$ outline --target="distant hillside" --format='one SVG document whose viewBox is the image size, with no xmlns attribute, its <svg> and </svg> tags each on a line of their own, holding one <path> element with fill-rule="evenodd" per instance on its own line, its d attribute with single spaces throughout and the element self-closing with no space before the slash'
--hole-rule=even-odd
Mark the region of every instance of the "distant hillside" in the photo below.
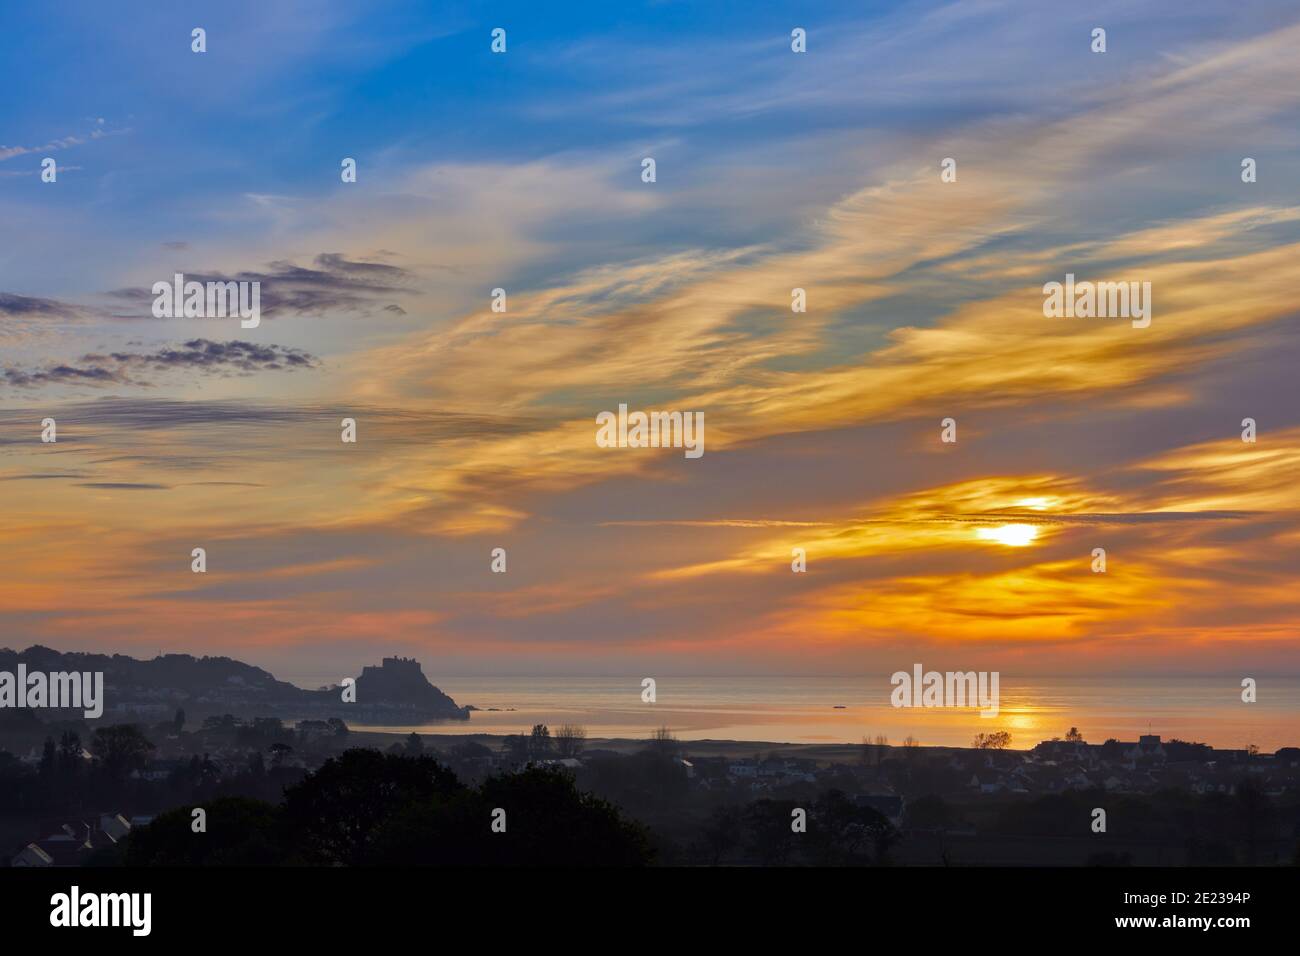
<svg viewBox="0 0 1300 956">
<path fill-rule="evenodd" d="M 356 683 L 356 703 L 343 703 L 341 688 L 306 690 L 276 679 L 266 670 L 229 658 L 168 654 L 145 661 L 122 655 L 59 652 L 40 645 L 18 652 L 0 647 L 0 670 L 14 672 L 20 662 L 30 671 L 55 672 L 61 671 L 104 672 L 106 718 L 134 715 L 155 719 L 171 716 L 178 707 L 184 709 L 190 719 L 212 714 L 230 713 L 237 716 L 338 717 L 350 723 L 468 719 L 470 709 L 462 707 L 427 680 L 417 660 L 386 657 L 380 666 L 366 666 Z"/>
</svg>

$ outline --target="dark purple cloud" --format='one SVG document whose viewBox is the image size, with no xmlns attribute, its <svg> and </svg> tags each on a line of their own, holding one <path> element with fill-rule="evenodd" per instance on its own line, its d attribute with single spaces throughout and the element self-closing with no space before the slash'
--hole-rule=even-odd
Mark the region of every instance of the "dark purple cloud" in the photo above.
<svg viewBox="0 0 1300 956">
<path fill-rule="evenodd" d="M 411 292 L 416 276 L 403 268 L 383 263 L 351 260 L 338 253 L 320 253 L 313 261 L 313 268 L 281 260 L 270 262 L 264 271 L 243 271 L 230 275 L 167 269 L 158 280 L 171 282 L 175 271 L 182 271 L 187 282 L 260 282 L 261 313 L 265 318 L 279 314 L 312 315 L 334 312 L 365 314 L 380 311 L 403 311 L 391 299 L 396 295 Z M 117 318 L 150 318 L 154 294 L 147 288 L 124 288 L 110 292 L 109 296 L 126 306 L 126 311 L 117 310 Z"/>
<path fill-rule="evenodd" d="M 250 374 L 269 371 L 288 371 L 317 368 L 321 364 L 316 357 L 300 349 L 276 345 L 264 345 L 238 340 L 220 342 L 203 339 L 191 339 L 178 346 L 164 347 L 145 352 L 86 353 L 75 365 L 66 363 L 30 370 L 9 367 L 0 370 L 0 383 L 19 388 L 74 384 L 105 385 L 116 384 L 148 387 L 153 384 L 154 374 L 179 369 L 193 370 L 203 374 Z"/>
</svg>

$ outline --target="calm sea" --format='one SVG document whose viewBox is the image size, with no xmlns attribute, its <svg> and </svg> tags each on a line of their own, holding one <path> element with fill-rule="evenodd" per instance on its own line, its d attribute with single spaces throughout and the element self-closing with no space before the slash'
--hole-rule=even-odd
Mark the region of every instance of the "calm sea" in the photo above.
<svg viewBox="0 0 1300 956">
<path fill-rule="evenodd" d="M 435 733 L 519 733 L 538 723 L 582 725 L 590 737 L 640 738 L 665 725 L 680 739 L 716 739 L 800 743 L 857 742 L 880 735 L 899 745 L 909 735 L 922 745 L 968 746 L 976 733 L 1005 730 L 1011 734 L 1013 748 L 1024 749 L 1077 727 L 1087 741 L 1132 740 L 1145 733 L 1206 743 L 1219 748 L 1245 748 L 1254 743 L 1266 752 L 1300 744 L 1300 678 L 1271 678 L 1260 673 L 1257 703 L 1242 703 L 1239 677 L 1154 677 L 1024 678 L 1002 671 L 1000 714 L 984 719 L 976 709 L 896 709 L 889 705 L 889 677 L 749 677 L 657 678 L 657 702 L 642 703 L 640 681 L 623 678 L 437 677 L 435 683 L 458 702 L 481 708 L 467 721 L 381 729 Z"/>
</svg>

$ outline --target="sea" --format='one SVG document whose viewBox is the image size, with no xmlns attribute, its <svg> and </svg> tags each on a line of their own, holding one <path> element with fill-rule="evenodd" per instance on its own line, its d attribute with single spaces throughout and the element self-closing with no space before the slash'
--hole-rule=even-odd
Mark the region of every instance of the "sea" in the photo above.
<svg viewBox="0 0 1300 956">
<path fill-rule="evenodd" d="M 439 734 L 509 734 L 527 732 L 534 724 L 582 726 L 589 738 L 646 738 L 662 727 L 681 740 L 727 740 L 784 743 L 858 743 L 883 737 L 894 746 L 910 738 L 919 745 L 969 747 L 978 733 L 1008 732 L 1011 749 L 1026 749 L 1075 729 L 1091 744 L 1113 738 L 1130 742 L 1145 734 L 1205 743 L 1220 749 L 1246 749 L 1253 745 L 1265 752 L 1300 744 L 1300 677 L 1255 676 L 1257 700 L 1243 702 L 1241 676 L 1111 676 L 1023 677 L 1001 671 L 999 714 L 985 717 L 976 707 L 900 708 L 891 707 L 889 675 L 800 677 L 755 676 L 657 677 L 654 702 L 644 702 L 640 677 L 476 677 L 432 676 L 435 683 L 460 704 L 476 707 L 469 720 L 364 728 L 374 730 Z"/>
</svg>

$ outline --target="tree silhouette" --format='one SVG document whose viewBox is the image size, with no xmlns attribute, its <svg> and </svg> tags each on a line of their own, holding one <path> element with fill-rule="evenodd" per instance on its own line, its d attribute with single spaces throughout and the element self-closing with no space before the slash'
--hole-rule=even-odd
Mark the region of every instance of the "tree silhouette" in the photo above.
<svg viewBox="0 0 1300 956">
<path fill-rule="evenodd" d="M 555 740 L 558 754 L 562 757 L 577 757 L 585 747 L 586 737 L 586 732 L 583 727 L 567 724 L 559 726 L 555 734 Z"/>
<path fill-rule="evenodd" d="M 749 835 L 748 847 L 758 858 L 763 865 L 783 865 L 787 863 L 795 845 L 795 835 L 792 830 L 792 811 L 797 807 L 793 800 L 775 800 L 764 798 L 748 804 L 743 815 Z"/>
<path fill-rule="evenodd" d="M 609 802 L 577 790 L 572 776 L 556 768 L 531 767 L 519 773 L 490 777 L 477 788 L 435 795 L 413 802 L 392 816 L 376 834 L 369 863 L 387 865 L 516 866 L 623 866 L 647 864 L 653 856 L 645 828 L 622 817 L 620 811 Z M 505 811 L 505 832 L 494 832 L 491 825 L 496 810 Z"/>
<path fill-rule="evenodd" d="M 386 819 L 412 803 L 445 799 L 464 789 L 453 773 L 431 758 L 387 754 L 365 749 L 353 749 L 326 761 L 319 769 L 285 792 L 284 817 L 292 840 L 309 862 L 360 864 L 368 862 L 372 834 Z"/>
<path fill-rule="evenodd" d="M 123 857 L 128 866 L 230 866 L 273 865 L 286 862 L 286 850 L 279 825 L 277 808 L 270 803 L 239 797 L 228 797 L 211 801 L 205 805 L 207 833 L 193 833 L 193 807 L 185 806 L 161 814 L 146 826 L 134 828 L 127 839 Z"/>
<path fill-rule="evenodd" d="M 732 806 L 723 806 L 714 808 L 704 827 L 703 833 L 704 845 L 710 856 L 711 865 L 718 866 L 723 856 L 740 844 L 742 835 L 742 826 L 739 808 Z"/>
<path fill-rule="evenodd" d="M 268 748 L 271 758 L 271 763 L 273 768 L 278 768 L 282 766 L 287 759 L 293 752 L 293 747 L 282 742 L 277 742 L 271 744 Z"/>
<path fill-rule="evenodd" d="M 90 749 L 101 761 L 110 780 L 119 783 L 125 780 L 132 771 L 144 769 L 155 746 L 147 739 L 135 724 L 123 724 L 95 730 Z"/>
<path fill-rule="evenodd" d="M 648 750 L 666 757 L 676 756 L 681 748 L 680 742 L 672 733 L 670 728 L 663 726 L 653 732 L 647 744 Z"/>
<path fill-rule="evenodd" d="M 828 790 L 818 797 L 812 808 L 809 825 L 810 844 L 818 850 L 822 863 L 841 864 L 870 862 L 868 851 L 874 851 L 876 863 L 883 862 L 888 847 L 896 837 L 896 832 L 886 817 L 874 808 L 856 805 L 840 790 Z"/>
<path fill-rule="evenodd" d="M 552 752 L 553 744 L 549 729 L 545 724 L 536 724 L 532 729 L 528 744 L 528 750 L 529 760 L 538 761 L 549 758 Z"/>
</svg>

